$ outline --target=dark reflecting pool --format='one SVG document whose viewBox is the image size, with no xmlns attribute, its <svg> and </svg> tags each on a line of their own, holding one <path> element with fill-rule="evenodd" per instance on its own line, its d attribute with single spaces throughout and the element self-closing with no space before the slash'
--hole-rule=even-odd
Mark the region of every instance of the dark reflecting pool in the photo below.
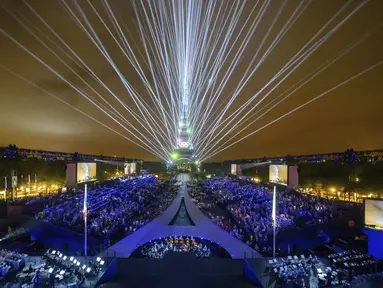
<svg viewBox="0 0 383 288">
<path fill-rule="evenodd" d="M 171 226 L 195 226 L 195 225 L 190 216 L 187 210 L 183 196 L 181 200 L 180 206 L 175 216 L 169 224 Z"/>
</svg>

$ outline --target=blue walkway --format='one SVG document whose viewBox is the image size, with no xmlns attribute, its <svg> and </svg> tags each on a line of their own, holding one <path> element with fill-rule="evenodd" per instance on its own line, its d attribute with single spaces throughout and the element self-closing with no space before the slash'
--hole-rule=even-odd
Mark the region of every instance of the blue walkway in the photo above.
<svg viewBox="0 0 383 288">
<path fill-rule="evenodd" d="M 216 225 L 198 209 L 188 194 L 185 182 L 187 181 L 189 175 L 181 174 L 178 178 L 180 181 L 180 186 L 178 194 L 172 204 L 158 217 L 153 220 L 143 227 L 123 239 L 100 254 L 100 256 L 104 256 L 129 257 L 132 252 L 138 247 L 152 240 L 168 236 L 190 236 L 204 238 L 219 244 L 229 252 L 232 258 L 238 259 L 247 258 L 261 257 L 259 253 L 222 229 Z M 180 205 L 183 196 L 188 213 L 196 226 L 168 226 L 176 214 Z"/>
</svg>

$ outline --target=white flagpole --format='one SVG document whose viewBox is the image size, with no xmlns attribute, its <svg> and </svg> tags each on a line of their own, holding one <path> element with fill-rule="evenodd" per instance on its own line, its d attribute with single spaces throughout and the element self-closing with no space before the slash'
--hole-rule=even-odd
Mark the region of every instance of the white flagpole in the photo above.
<svg viewBox="0 0 383 288">
<path fill-rule="evenodd" d="M 4 184 L 5 188 L 5 194 L 3 195 L 5 195 L 4 199 L 5 197 L 5 201 L 7 201 L 7 176 L 5 176 L 5 184 L 4 182 L 5 186 Z"/>
<path fill-rule="evenodd" d="M 14 176 L 15 174 L 14 170 L 12 170 L 12 184 L 11 182 L 12 186 L 12 200 L 14 203 L 15 199 L 15 188 L 17 187 L 15 187 L 17 184 L 17 176 Z M 16 197 L 17 199 L 17 194 Z"/>
<path fill-rule="evenodd" d="M 84 240 L 84 256 L 87 257 L 87 184 L 85 184 L 84 199 L 84 206 L 83 211 L 84 225 L 85 229 L 84 234 L 85 239 Z"/>
<path fill-rule="evenodd" d="M 274 186 L 273 195 L 272 211 L 273 229 L 273 257 L 275 258 L 276 240 L 276 186 Z"/>
</svg>

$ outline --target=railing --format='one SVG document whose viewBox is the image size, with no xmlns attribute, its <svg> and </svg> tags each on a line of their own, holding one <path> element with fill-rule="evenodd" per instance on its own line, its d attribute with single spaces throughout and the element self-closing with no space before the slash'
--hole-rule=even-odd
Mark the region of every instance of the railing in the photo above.
<svg viewBox="0 0 383 288">
<path fill-rule="evenodd" d="M 11 159 L 16 159 L 16 156 L 23 159 L 37 159 L 49 161 L 89 161 L 93 162 L 95 159 L 108 161 L 129 162 L 136 162 L 143 161 L 140 159 L 130 158 L 109 156 L 84 154 L 72 153 L 58 152 L 26 149 L 20 148 L 0 147 L 0 152 L 3 152 L 0 158 Z"/>
<path fill-rule="evenodd" d="M 379 162 L 383 161 L 383 149 L 378 149 L 376 150 L 356 151 L 350 150 L 343 152 L 332 153 L 322 154 L 300 155 L 288 155 L 280 157 L 268 157 L 249 159 L 242 159 L 228 160 L 223 163 L 243 164 L 248 163 L 260 163 L 264 162 L 281 163 L 293 163 L 298 164 L 302 163 L 325 162 L 330 161 L 342 163 L 367 162 Z"/>
</svg>

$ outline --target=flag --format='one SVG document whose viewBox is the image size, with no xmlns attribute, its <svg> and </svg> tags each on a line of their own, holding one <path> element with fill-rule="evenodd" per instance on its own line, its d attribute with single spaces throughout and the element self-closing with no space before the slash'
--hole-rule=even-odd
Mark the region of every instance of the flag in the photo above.
<svg viewBox="0 0 383 288">
<path fill-rule="evenodd" d="M 274 226 L 276 223 L 275 224 L 276 218 L 276 186 L 274 186 L 273 195 L 272 210 L 272 218 L 274 222 Z"/>
<path fill-rule="evenodd" d="M 84 198 L 83 214 L 83 218 L 85 222 L 86 221 L 87 215 L 87 185 L 85 185 Z"/>
</svg>

